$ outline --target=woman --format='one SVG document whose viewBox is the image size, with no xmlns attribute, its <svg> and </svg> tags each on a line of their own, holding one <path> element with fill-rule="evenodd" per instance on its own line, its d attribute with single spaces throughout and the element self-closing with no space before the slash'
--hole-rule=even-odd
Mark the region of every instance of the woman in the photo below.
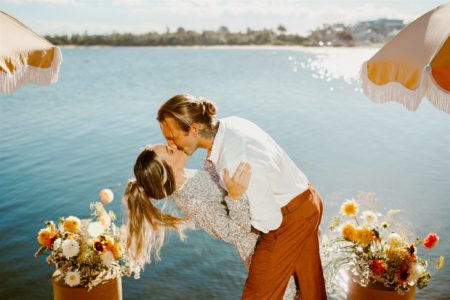
<svg viewBox="0 0 450 300">
<path fill-rule="evenodd" d="M 184 168 L 189 157 L 183 152 L 163 145 L 154 145 L 143 150 L 137 158 L 134 168 L 135 180 L 130 181 L 125 191 L 124 201 L 128 211 L 127 234 L 128 232 L 127 249 L 140 268 L 150 261 L 151 255 L 158 256 L 164 240 L 164 232 L 166 228 L 177 229 L 182 238 L 182 231 L 189 219 L 212 235 L 226 242 L 234 244 L 246 267 L 250 265 L 251 257 L 259 235 L 251 231 L 249 212 L 249 205 L 246 199 L 240 199 L 247 188 L 251 172 L 249 164 L 241 163 L 232 177 L 225 171 L 224 181 L 227 187 L 228 193 L 218 185 L 218 177 L 212 166 L 205 166 L 205 170 L 188 170 Z M 155 207 L 149 199 L 162 199 L 169 196 L 188 219 L 165 214 Z M 295 284 L 292 278 L 286 291 L 285 299 L 292 299 L 295 295 Z"/>
</svg>

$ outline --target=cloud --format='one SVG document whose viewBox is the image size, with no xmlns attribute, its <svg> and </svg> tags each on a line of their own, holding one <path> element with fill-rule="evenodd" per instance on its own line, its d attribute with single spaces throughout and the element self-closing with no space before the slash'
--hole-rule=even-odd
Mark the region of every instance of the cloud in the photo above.
<svg viewBox="0 0 450 300">
<path fill-rule="evenodd" d="M 82 6 L 86 5 L 82 2 L 77 0 L 6 0 L 7 3 L 18 4 L 16 5 L 36 4 L 46 4 L 61 5 L 78 6 Z"/>
<path fill-rule="evenodd" d="M 100 22 L 90 22 L 88 26 L 85 22 L 67 21 L 50 21 L 42 19 L 37 19 L 27 25 L 40 35 L 70 35 L 75 33 L 80 34 L 86 32 L 89 34 L 110 34 L 114 32 L 124 33 L 126 32 L 130 32 L 138 34 L 148 32 L 149 28 L 163 32 L 166 28 L 165 26 L 161 26 L 157 24 L 150 23 L 143 25 L 128 23 L 130 24 L 107 24 Z"/>
<path fill-rule="evenodd" d="M 382 17 L 405 19 L 412 19 L 417 16 L 400 11 L 395 11 L 390 4 L 357 4 L 357 1 L 335 2 L 319 0 L 314 2 L 301 0 L 250 0 L 246 1 L 236 0 L 168 0 L 164 1 L 160 0 L 114 0 L 114 4 L 119 6 L 126 7 L 132 12 L 138 14 L 148 14 L 165 13 L 174 15 L 197 16 L 213 16 L 230 15 L 234 16 L 245 15 L 267 16 L 294 17 L 329 20 L 331 16 L 333 20 L 344 22 L 352 22 L 356 20 L 361 20 L 374 19 Z"/>
</svg>

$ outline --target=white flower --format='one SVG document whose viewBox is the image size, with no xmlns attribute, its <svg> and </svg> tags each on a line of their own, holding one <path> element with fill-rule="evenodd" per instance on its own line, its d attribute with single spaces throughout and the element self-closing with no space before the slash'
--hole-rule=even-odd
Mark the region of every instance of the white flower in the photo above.
<svg viewBox="0 0 450 300">
<path fill-rule="evenodd" d="M 103 203 L 106 204 L 110 203 L 114 199 L 114 195 L 112 191 L 109 189 L 102 189 L 100 192 L 99 196 Z"/>
<path fill-rule="evenodd" d="M 103 214 L 98 217 L 98 220 L 104 227 L 106 230 L 111 224 L 111 219 L 109 215 L 110 214 Z"/>
<path fill-rule="evenodd" d="M 399 234 L 395 233 L 391 233 L 388 237 L 387 239 L 387 243 L 390 247 L 394 248 L 398 248 L 403 246 L 404 244 L 404 242 L 402 238 Z"/>
<path fill-rule="evenodd" d="M 58 250 L 60 248 L 62 240 L 60 239 L 62 238 L 59 238 L 55 240 L 53 244 L 53 250 Z"/>
<path fill-rule="evenodd" d="M 391 217 L 401 212 L 399 211 L 401 210 L 394 210 L 392 209 L 388 211 L 387 214 L 390 218 Z"/>
<path fill-rule="evenodd" d="M 78 271 L 71 271 L 67 273 L 65 277 L 65 282 L 68 286 L 73 287 L 79 285 L 80 281 L 80 275 Z"/>
<path fill-rule="evenodd" d="M 73 240 L 66 240 L 62 242 L 63 255 L 67 258 L 70 258 L 77 255 L 79 252 L 79 245 L 77 241 Z"/>
<path fill-rule="evenodd" d="M 409 280 L 413 282 L 417 282 L 417 281 L 426 271 L 425 267 L 421 264 L 419 263 L 415 263 L 411 266 L 410 271 L 410 276 Z"/>
<path fill-rule="evenodd" d="M 363 212 L 361 217 L 364 221 L 367 224 L 371 224 L 376 223 L 378 219 L 376 214 L 373 211 L 367 210 Z"/>
<path fill-rule="evenodd" d="M 102 253 L 101 258 L 103 264 L 107 266 L 110 266 L 113 261 L 114 261 L 114 257 L 112 253 L 109 251 L 105 251 L 107 252 Z"/>
<path fill-rule="evenodd" d="M 99 222 L 91 222 L 88 227 L 88 233 L 89 233 L 91 237 L 95 238 L 104 232 L 104 226 Z"/>
</svg>

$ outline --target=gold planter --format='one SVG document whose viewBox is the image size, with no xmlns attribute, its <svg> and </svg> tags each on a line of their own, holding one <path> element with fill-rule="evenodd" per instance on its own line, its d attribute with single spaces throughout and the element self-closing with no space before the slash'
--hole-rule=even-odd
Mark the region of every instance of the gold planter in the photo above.
<svg viewBox="0 0 450 300">
<path fill-rule="evenodd" d="M 396 291 L 390 288 L 386 287 L 380 283 L 371 283 L 364 287 L 358 283 L 353 281 L 351 275 L 349 278 L 348 285 L 347 300 L 396 300 L 415 300 L 415 286 L 411 287 L 409 291 L 403 294 L 400 294 Z"/>
<path fill-rule="evenodd" d="M 81 287 L 70 287 L 54 281 L 52 281 L 53 288 L 54 300 L 122 300 L 122 292 L 121 277 L 111 280 L 93 287 L 89 292 L 87 288 Z"/>
</svg>

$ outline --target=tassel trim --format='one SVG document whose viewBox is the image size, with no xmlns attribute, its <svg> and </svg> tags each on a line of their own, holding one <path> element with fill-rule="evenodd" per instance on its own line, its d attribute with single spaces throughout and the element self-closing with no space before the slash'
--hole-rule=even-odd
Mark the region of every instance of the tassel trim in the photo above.
<svg viewBox="0 0 450 300">
<path fill-rule="evenodd" d="M 22 86 L 26 84 L 48 85 L 57 81 L 59 73 L 60 66 L 62 62 L 62 54 L 60 49 L 56 46 L 54 58 L 50 67 L 48 68 L 41 68 L 35 67 L 28 65 L 24 65 L 16 69 L 13 73 L 9 74 L 0 72 L 0 92 L 5 93 L 13 93 Z"/>
<path fill-rule="evenodd" d="M 405 107 L 408 111 L 416 111 L 423 97 L 428 99 L 436 108 L 449 114 L 450 114 L 450 93 L 442 89 L 434 80 L 432 76 L 430 67 L 428 65 L 422 73 L 422 78 L 418 89 L 414 90 L 409 89 L 397 82 L 391 82 L 381 86 L 374 83 L 368 78 L 367 71 L 367 61 L 362 66 L 360 72 L 360 83 L 364 94 L 373 101 L 379 103 L 384 103 L 392 101 L 396 101 Z"/>
</svg>

